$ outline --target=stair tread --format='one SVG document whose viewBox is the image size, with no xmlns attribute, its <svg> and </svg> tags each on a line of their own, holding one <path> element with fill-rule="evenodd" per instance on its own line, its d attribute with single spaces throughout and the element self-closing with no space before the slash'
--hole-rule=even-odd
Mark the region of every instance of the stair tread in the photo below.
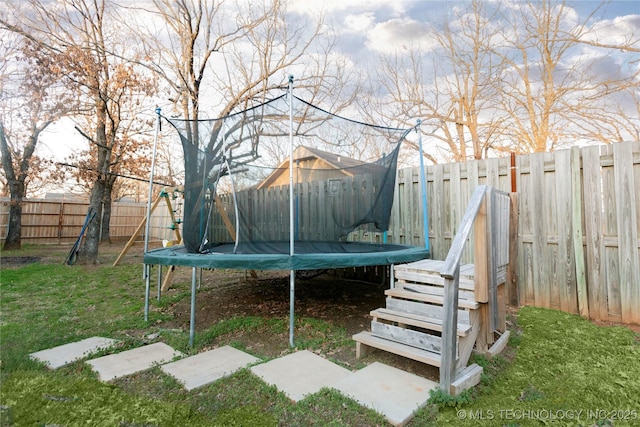
<svg viewBox="0 0 640 427">
<path fill-rule="evenodd" d="M 402 356 L 438 367 L 441 365 L 441 355 L 436 353 L 414 347 L 374 336 L 370 332 L 364 331 L 356 334 L 352 337 L 356 342 Z"/>
<path fill-rule="evenodd" d="M 445 278 L 440 275 L 440 273 L 432 271 L 416 271 L 412 269 L 403 270 L 394 268 L 394 275 L 397 280 L 411 283 L 431 285 L 444 286 L 445 282 Z M 473 275 L 461 275 L 459 279 L 459 289 L 464 290 L 473 291 L 475 287 L 475 280 Z"/>
<path fill-rule="evenodd" d="M 418 292 L 402 289 L 395 289 L 389 289 L 385 291 L 386 295 L 399 298 L 410 299 L 417 301 L 426 302 L 440 305 L 444 305 L 444 297 L 436 295 Z M 458 307 L 461 308 L 470 309 L 474 310 L 479 308 L 479 303 L 474 300 L 463 299 L 459 298 L 458 301 Z"/>
<path fill-rule="evenodd" d="M 424 259 L 408 263 L 395 265 L 393 270 L 399 271 L 397 270 L 411 271 L 419 273 L 435 274 L 439 275 L 445 263 L 445 260 Z M 473 278 L 475 271 L 475 265 L 471 263 L 460 265 L 460 277 L 466 277 Z"/>
<path fill-rule="evenodd" d="M 384 308 L 379 308 L 370 312 L 370 315 L 375 318 L 379 318 L 395 322 L 406 324 L 436 331 L 442 331 L 442 321 L 438 319 L 402 312 L 391 310 Z M 471 329 L 471 325 L 458 323 L 457 335 L 463 337 L 467 336 Z"/>
</svg>

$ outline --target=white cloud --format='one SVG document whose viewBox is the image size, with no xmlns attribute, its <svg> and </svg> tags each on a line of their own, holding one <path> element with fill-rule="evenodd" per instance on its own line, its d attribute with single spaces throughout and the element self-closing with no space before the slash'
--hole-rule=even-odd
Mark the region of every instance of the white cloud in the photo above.
<svg viewBox="0 0 640 427">
<path fill-rule="evenodd" d="M 385 9 L 390 9 L 395 16 L 400 16 L 404 14 L 406 10 L 406 4 L 411 4 L 403 1 L 393 0 L 323 0 L 319 1 L 299 0 L 292 0 L 290 3 L 290 11 L 296 13 L 314 15 L 324 13 L 329 15 L 338 14 L 347 10 L 362 11 L 372 12 L 376 10 Z"/>
<path fill-rule="evenodd" d="M 585 34 L 584 39 L 588 41 L 606 44 L 622 44 L 631 41 L 632 35 L 635 35 L 635 42 L 640 44 L 640 14 L 620 16 L 613 19 L 609 19 L 600 21 L 595 24 L 592 31 Z"/>
<path fill-rule="evenodd" d="M 377 24 L 368 32 L 366 46 L 370 49 L 382 53 L 391 53 L 406 48 L 419 47 L 424 50 L 429 50 L 437 45 L 429 36 L 431 28 L 428 24 L 407 18 L 395 18 Z"/>
<path fill-rule="evenodd" d="M 363 32 L 368 30 L 374 25 L 375 21 L 375 17 L 373 12 L 366 12 L 358 14 L 350 14 L 345 17 L 344 22 L 344 30 L 348 32 Z"/>
</svg>

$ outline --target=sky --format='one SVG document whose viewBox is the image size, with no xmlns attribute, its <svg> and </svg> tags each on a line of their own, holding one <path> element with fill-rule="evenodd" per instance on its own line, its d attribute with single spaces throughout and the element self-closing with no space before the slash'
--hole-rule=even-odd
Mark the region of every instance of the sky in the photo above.
<svg viewBox="0 0 640 427">
<path fill-rule="evenodd" d="M 361 58 L 376 52 L 388 52 L 425 34 L 428 26 L 439 26 L 450 17 L 454 8 L 462 6 L 470 2 L 450 0 L 325 0 L 310 4 L 309 0 L 295 0 L 293 9 L 302 14 L 312 14 L 325 13 L 328 21 L 334 24 L 339 35 L 339 48 L 345 53 L 354 57 Z M 640 15 L 640 1 L 634 0 L 614 0 L 602 5 L 600 1 L 582 0 L 567 1 L 567 5 L 575 9 L 578 15 L 583 19 L 596 8 L 601 5 L 594 17 L 597 21 L 603 21 L 603 25 L 614 31 L 627 31 L 633 28 L 640 30 L 640 16 L 631 19 L 631 15 Z M 486 0 L 488 4 L 495 0 Z M 510 3 L 518 4 L 517 0 Z"/>
<path fill-rule="evenodd" d="M 313 16 L 321 13 L 325 14 L 327 23 L 337 33 L 337 53 L 347 58 L 354 64 L 375 64 L 376 58 L 383 54 L 388 54 L 419 41 L 421 48 L 428 49 L 436 45 L 425 36 L 429 28 L 438 27 L 449 18 L 453 18 L 453 10 L 470 2 L 447 0 L 323 0 L 319 1 L 301 0 L 292 0 L 291 11 L 299 14 Z M 603 4 L 599 1 L 578 0 L 567 1 L 567 5 L 575 9 L 576 19 L 582 21 L 591 12 L 600 5 L 591 22 L 597 31 L 597 37 L 599 42 L 618 42 L 631 33 L 640 34 L 640 0 L 614 0 Z M 64 121 L 49 128 L 42 138 L 41 153 L 62 160 L 65 151 L 62 147 L 72 150 L 78 147 L 84 147 L 85 143 L 77 132 L 69 129 L 69 121 Z M 514 7 L 525 3 L 506 0 Z M 637 66 L 640 67 L 640 55 L 636 55 Z M 485 0 L 491 4 L 497 0 Z"/>
</svg>

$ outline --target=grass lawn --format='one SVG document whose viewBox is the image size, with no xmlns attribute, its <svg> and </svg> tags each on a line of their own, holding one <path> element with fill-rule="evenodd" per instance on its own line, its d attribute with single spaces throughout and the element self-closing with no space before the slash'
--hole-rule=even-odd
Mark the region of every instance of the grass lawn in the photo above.
<svg viewBox="0 0 640 427">
<path fill-rule="evenodd" d="M 264 319 L 248 316 L 222 320 L 198 333 L 195 349 L 188 346 L 188 332 L 166 328 L 173 315 L 170 304 L 189 300 L 189 292 L 178 292 L 166 297 L 159 303 L 153 300 L 148 324 L 143 319 L 143 291 L 140 259 L 135 257 L 115 268 L 107 261 L 101 266 L 63 266 L 64 253 L 57 259 L 44 258 L 39 262 L 2 269 L 0 276 L 0 425 L 30 426 L 34 425 L 151 426 L 386 426 L 383 417 L 332 390 L 324 390 L 295 404 L 245 369 L 206 387 L 187 392 L 175 381 L 157 369 L 105 384 L 82 361 L 52 372 L 28 358 L 29 353 L 97 335 L 122 340 L 121 350 L 142 345 L 150 334 L 158 334 L 156 338 L 187 354 L 194 354 L 239 333 L 270 334 L 286 330 L 288 319 Z M 419 411 L 409 426 L 455 425 L 537 426 L 546 424 L 577 426 L 640 426 L 640 336 L 628 328 L 597 326 L 576 316 L 546 309 L 524 308 L 517 313 L 507 358 L 500 356 L 491 360 L 475 356 L 475 361 L 486 367 L 482 384 L 471 392 L 454 399 L 435 394 L 429 405 Z M 352 350 L 356 347 L 344 331 L 325 321 L 308 318 L 299 320 L 298 346 L 324 352 L 323 341 L 331 342 L 331 353 L 336 354 L 338 345 Z M 20 252 L 2 253 L 2 257 L 39 255 L 50 248 L 28 247 Z M 269 357 L 250 349 L 240 348 L 264 359 Z"/>
</svg>

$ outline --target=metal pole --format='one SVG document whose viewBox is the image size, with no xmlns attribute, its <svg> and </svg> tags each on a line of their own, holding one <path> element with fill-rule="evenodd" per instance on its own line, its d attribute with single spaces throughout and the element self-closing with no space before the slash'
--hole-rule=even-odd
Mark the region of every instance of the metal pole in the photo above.
<svg viewBox="0 0 640 427">
<path fill-rule="evenodd" d="M 289 183 L 290 189 L 289 193 L 290 201 L 290 255 L 291 261 L 293 261 L 294 249 L 294 231 L 295 227 L 294 210 L 294 206 L 293 201 L 294 195 L 293 152 L 293 75 L 289 75 L 289 112 L 290 124 L 289 141 L 290 145 L 289 150 Z M 291 269 L 290 272 L 290 314 L 289 337 L 289 343 L 291 347 L 294 347 L 295 300 L 295 270 Z"/>
<path fill-rule="evenodd" d="M 162 265 L 158 265 L 157 282 L 157 299 L 159 303 L 161 299 L 161 295 L 162 275 Z"/>
<path fill-rule="evenodd" d="M 143 270 L 143 274 L 145 281 L 145 298 L 144 315 L 144 319 L 146 323 L 148 320 L 149 306 L 150 284 L 150 265 L 144 263 Z"/>
<path fill-rule="evenodd" d="M 157 107 L 155 111 L 157 116 L 152 156 L 152 161 L 149 182 L 149 191 L 147 204 L 146 221 L 145 230 L 144 251 L 145 255 L 148 251 L 150 227 L 151 203 L 153 195 L 153 182 L 157 149 L 158 136 L 159 132 L 161 116 L 161 108 Z M 150 285 L 150 266 L 145 265 L 143 269 L 143 273 L 146 285 L 145 296 L 145 303 L 144 316 L 146 322 L 148 320 Z"/>
<path fill-rule="evenodd" d="M 420 129 L 421 121 L 422 120 L 418 119 L 416 129 L 418 133 L 419 137 L 420 167 L 421 187 L 423 207 L 423 228 L 425 243 L 425 247 L 427 251 L 430 251 L 429 233 L 428 210 L 427 202 L 426 179 L 423 150 L 422 141 L 422 135 Z"/>
<path fill-rule="evenodd" d="M 394 264 L 391 264 L 390 266 L 390 270 L 389 274 L 390 278 L 390 289 L 393 289 L 395 286 L 394 266 Z"/>
<path fill-rule="evenodd" d="M 195 316 L 196 294 L 197 271 L 197 267 L 192 267 L 192 275 L 191 298 L 191 302 L 190 325 L 189 346 L 193 347 L 194 343 L 195 327 Z"/>
</svg>

